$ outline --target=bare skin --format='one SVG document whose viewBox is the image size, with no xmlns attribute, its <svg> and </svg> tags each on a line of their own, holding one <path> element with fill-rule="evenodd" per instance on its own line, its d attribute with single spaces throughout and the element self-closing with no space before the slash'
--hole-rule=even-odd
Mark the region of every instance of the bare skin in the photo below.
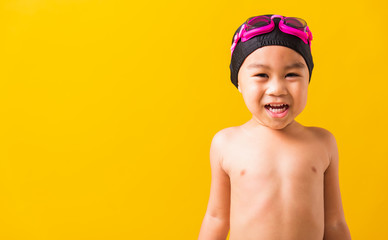
<svg viewBox="0 0 388 240">
<path fill-rule="evenodd" d="M 291 49 L 278 46 L 268 46 L 259 49 L 247 57 L 239 73 L 239 89 L 249 110 L 252 114 L 252 119 L 240 126 L 223 129 L 214 136 L 210 151 L 210 158 L 212 177 L 210 195 L 207 209 L 198 239 L 225 239 L 230 229 L 230 240 L 323 240 L 351 240 L 343 211 L 338 178 L 338 153 L 335 139 L 331 133 L 321 128 L 303 126 L 293 119 L 304 109 L 307 97 L 308 73 L 307 69 L 293 63 L 305 63 L 302 57 Z M 287 104 L 287 108 L 275 110 L 276 114 L 269 113 L 268 103 L 275 104 Z M 250 63 L 260 63 L 266 67 L 248 68 Z M 289 68 L 291 62 L 294 68 Z M 280 116 L 279 111 L 285 113 Z"/>
</svg>

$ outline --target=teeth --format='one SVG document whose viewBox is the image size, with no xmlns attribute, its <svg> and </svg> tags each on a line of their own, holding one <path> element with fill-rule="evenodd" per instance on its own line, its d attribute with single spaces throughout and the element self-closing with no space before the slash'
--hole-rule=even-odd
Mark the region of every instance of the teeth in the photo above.
<svg viewBox="0 0 388 240">
<path fill-rule="evenodd" d="M 272 112 L 277 113 L 284 112 L 285 110 L 285 108 L 277 109 L 270 108 L 269 110 Z"/>
<path fill-rule="evenodd" d="M 280 113 L 286 111 L 287 108 L 288 110 L 288 105 L 286 104 L 268 104 L 264 106 L 266 107 L 266 108 L 272 112 L 276 113 Z"/>
<path fill-rule="evenodd" d="M 286 105 L 284 104 L 271 104 L 268 106 L 275 107 L 283 107 Z"/>
</svg>

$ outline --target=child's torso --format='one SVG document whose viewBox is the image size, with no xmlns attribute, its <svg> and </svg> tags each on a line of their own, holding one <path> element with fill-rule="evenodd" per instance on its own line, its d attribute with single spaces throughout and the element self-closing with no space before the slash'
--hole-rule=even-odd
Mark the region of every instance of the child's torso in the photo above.
<svg viewBox="0 0 388 240">
<path fill-rule="evenodd" d="M 294 239 L 307 240 L 322 239 L 324 228 L 324 197 L 323 192 L 324 174 L 329 162 L 328 152 L 325 146 L 313 132 L 307 128 L 295 135 L 271 134 L 265 130 L 258 136 L 248 135 L 241 127 L 237 127 L 233 137 L 223 151 L 223 167 L 230 177 L 231 185 L 230 239 L 264 239 L 268 240 L 275 239 L 279 240 L 284 239 L 290 240 Z"/>
</svg>

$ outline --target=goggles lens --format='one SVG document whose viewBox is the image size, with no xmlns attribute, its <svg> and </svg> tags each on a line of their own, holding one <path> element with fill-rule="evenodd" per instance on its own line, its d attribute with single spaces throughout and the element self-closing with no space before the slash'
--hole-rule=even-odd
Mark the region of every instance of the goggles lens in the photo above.
<svg viewBox="0 0 388 240">
<path fill-rule="evenodd" d="M 285 25 L 286 25 L 293 28 L 303 31 L 306 29 L 307 25 L 306 21 L 300 18 L 291 17 L 287 18 L 287 17 L 283 19 Z"/>
<path fill-rule="evenodd" d="M 247 20 L 246 25 L 246 31 L 252 30 L 253 29 L 258 28 L 269 25 L 271 22 L 272 21 L 270 17 L 264 16 L 256 16 L 258 17 L 253 17 Z"/>
</svg>

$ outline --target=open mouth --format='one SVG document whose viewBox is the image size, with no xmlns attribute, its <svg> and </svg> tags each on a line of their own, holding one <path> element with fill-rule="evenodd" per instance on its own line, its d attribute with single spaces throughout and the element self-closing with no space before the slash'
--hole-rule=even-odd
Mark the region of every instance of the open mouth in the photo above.
<svg viewBox="0 0 388 240">
<path fill-rule="evenodd" d="M 266 104 L 264 107 L 268 110 L 273 113 L 281 113 L 286 111 L 289 107 L 289 105 L 287 104 Z"/>
</svg>

